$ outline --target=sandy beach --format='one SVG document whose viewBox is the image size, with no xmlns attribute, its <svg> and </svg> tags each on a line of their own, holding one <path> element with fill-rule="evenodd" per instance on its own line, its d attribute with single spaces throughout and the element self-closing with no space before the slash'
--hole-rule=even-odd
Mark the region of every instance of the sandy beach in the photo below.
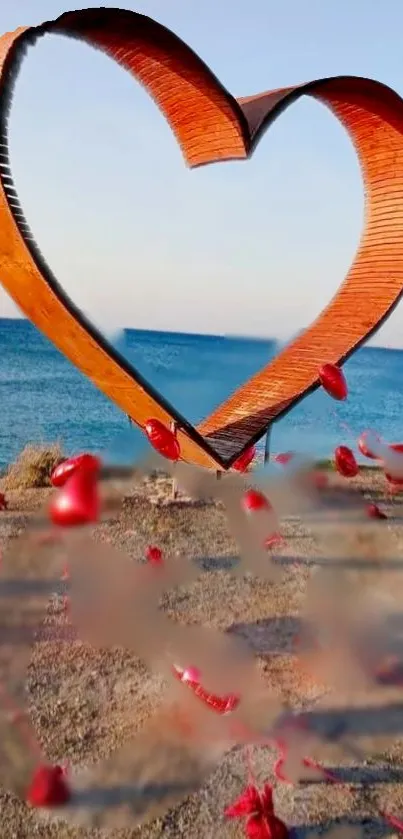
<svg viewBox="0 0 403 839">
<path fill-rule="evenodd" d="M 211 626 L 243 638 L 254 653 L 265 682 L 276 687 L 283 702 L 290 708 L 310 707 L 323 689 L 302 675 L 296 663 L 295 642 L 309 578 L 322 554 L 314 532 L 296 517 L 280 522 L 286 542 L 280 552 L 288 560 L 281 583 L 274 584 L 250 575 L 231 574 L 237 560 L 237 546 L 229 534 L 224 510 L 216 503 L 194 503 L 180 497 L 174 504 L 170 502 L 171 484 L 166 477 L 152 478 L 128 491 L 120 510 L 96 530 L 96 540 L 123 549 L 134 561 L 142 561 L 147 544 L 158 544 L 164 551 L 184 554 L 200 570 L 192 584 L 164 596 L 163 607 L 169 616 L 183 624 Z M 30 712 L 48 759 L 86 766 L 106 757 L 132 737 L 138 737 L 139 749 L 154 749 L 148 731 L 164 690 L 160 678 L 149 672 L 140 659 L 124 649 L 98 650 L 76 639 L 70 644 L 38 643 L 29 668 L 28 685 Z M 403 742 L 401 734 L 385 743 L 366 738 L 364 762 L 349 756 L 327 764 L 338 776 L 338 784 L 312 783 L 295 786 L 276 782 L 273 774 L 274 750 L 266 746 L 251 748 L 251 760 L 258 783 L 275 782 L 276 811 L 298 838 L 325 834 L 335 827 L 360 825 L 365 837 L 400 836 L 378 814 L 383 810 L 403 818 Z M 247 783 L 245 748 L 231 748 L 207 774 L 199 790 L 181 800 L 161 816 L 140 827 L 113 831 L 115 839 L 180 839 L 227 839 L 244 836 L 243 820 L 227 821 L 222 813 Z M 403 550 L 402 501 L 387 494 L 384 477 L 375 469 L 350 482 L 331 476 L 337 488 L 348 486 L 347 508 L 369 499 L 378 502 L 388 514 L 388 522 L 371 522 L 372 545 L 385 545 L 385 554 L 401 558 Z M 48 823 L 6 791 L 1 792 L 0 835 L 6 839 L 80 839 L 99 839 L 101 832 L 94 828 L 77 828 L 61 823 Z M 0 514 L 1 551 L 7 551 L 52 490 L 8 491 L 9 509 Z M 55 626 L 68 620 L 58 598 L 50 608 L 50 620 Z M 365 538 L 357 537 L 361 553 L 366 553 Z M 379 556 L 372 546 L 372 556 Z"/>
</svg>

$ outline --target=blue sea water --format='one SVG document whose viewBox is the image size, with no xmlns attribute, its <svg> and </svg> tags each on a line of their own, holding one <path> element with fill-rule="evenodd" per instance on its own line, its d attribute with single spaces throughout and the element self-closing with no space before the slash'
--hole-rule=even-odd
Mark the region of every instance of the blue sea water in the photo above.
<svg viewBox="0 0 403 839">
<path fill-rule="evenodd" d="M 27 321 L 0 319 L 0 467 L 4 468 L 27 443 L 61 442 L 67 455 L 85 450 L 98 452 L 115 461 L 130 462 L 147 449 L 147 443 L 141 431 L 129 428 L 127 418 L 79 372 Z M 361 430 L 375 428 L 387 441 L 403 440 L 403 351 L 371 348 L 359 350 L 344 367 L 351 393 L 346 403 L 336 403 L 320 390 L 309 396 L 272 429 L 271 451 L 293 450 L 326 458 L 340 442 L 354 447 Z M 198 422 L 248 377 L 266 363 L 278 350 L 275 341 L 127 330 L 124 334 L 124 355 L 192 422 Z"/>
</svg>

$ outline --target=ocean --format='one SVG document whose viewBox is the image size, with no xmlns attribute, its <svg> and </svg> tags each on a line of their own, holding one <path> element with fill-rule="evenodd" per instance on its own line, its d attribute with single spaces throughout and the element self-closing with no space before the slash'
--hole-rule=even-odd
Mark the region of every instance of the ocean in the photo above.
<svg viewBox="0 0 403 839">
<path fill-rule="evenodd" d="M 99 452 L 109 461 L 129 463 L 147 451 L 148 443 L 140 430 L 130 427 L 126 416 L 101 393 L 56 350 L 28 321 L 0 319 L 0 379 L 1 397 L 0 442 L 0 468 L 4 469 L 28 443 L 60 442 L 68 455 L 84 451 Z M 342 443 L 355 448 L 358 435 L 367 428 L 375 429 L 387 440 L 397 442 L 403 439 L 403 351 L 368 347 L 357 352 L 344 367 L 349 387 L 349 399 L 344 403 L 335 402 L 321 390 L 308 397 L 272 429 L 271 450 L 275 452 L 291 450 L 321 458 L 329 457 L 336 446 Z M 275 341 L 133 330 L 126 330 L 117 344 L 128 358 L 166 398 L 194 423 L 202 419 L 248 377 L 267 362 L 279 349 Z"/>
</svg>

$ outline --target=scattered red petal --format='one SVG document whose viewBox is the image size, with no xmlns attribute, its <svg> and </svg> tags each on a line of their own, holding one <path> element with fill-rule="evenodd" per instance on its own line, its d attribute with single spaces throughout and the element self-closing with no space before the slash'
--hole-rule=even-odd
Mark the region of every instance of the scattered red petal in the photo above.
<svg viewBox="0 0 403 839">
<path fill-rule="evenodd" d="M 247 471 L 248 468 L 251 464 L 256 454 L 256 450 L 255 446 L 251 446 L 235 461 L 232 468 L 239 472 L 243 473 Z"/>
<path fill-rule="evenodd" d="M 195 667 L 190 667 L 183 669 L 178 667 L 174 664 L 173 671 L 174 669 L 174 674 L 178 677 L 180 681 L 188 684 L 199 685 L 201 676 L 199 669 Z"/>
<path fill-rule="evenodd" d="M 234 711 L 239 704 L 240 700 L 240 696 L 233 694 L 229 694 L 221 696 L 208 692 L 202 685 L 200 681 L 200 671 L 196 668 L 183 668 L 173 665 L 173 673 L 179 680 L 187 685 L 198 699 L 217 713 L 225 715 Z"/>
<path fill-rule="evenodd" d="M 64 486 L 52 500 L 50 505 L 49 512 L 52 523 L 59 527 L 72 527 L 95 523 L 99 517 L 99 500 L 97 476 L 94 472 L 79 469 L 69 478 Z"/>
<path fill-rule="evenodd" d="M 267 824 L 266 820 L 260 815 L 252 815 L 247 821 L 245 828 L 245 832 L 248 839 L 272 839 L 272 835 L 269 824 Z"/>
<path fill-rule="evenodd" d="M 352 450 L 346 446 L 339 446 L 335 451 L 335 465 L 338 472 L 343 476 L 349 478 L 354 477 L 359 473 L 359 468 Z"/>
<path fill-rule="evenodd" d="M 286 465 L 295 457 L 295 453 L 293 452 L 287 452 L 283 453 L 280 453 L 274 456 L 273 459 L 276 462 L 282 465 Z"/>
<path fill-rule="evenodd" d="M 190 684 L 190 686 L 196 696 L 206 705 L 219 714 L 224 715 L 230 713 L 236 709 L 240 701 L 240 697 L 235 694 L 230 694 L 223 696 L 219 696 L 209 692 L 203 688 L 201 684 L 196 684 L 194 685 Z"/>
<path fill-rule="evenodd" d="M 278 818 L 273 813 L 272 815 L 264 816 L 257 815 L 249 817 L 246 827 L 246 834 L 249 839 L 288 839 L 289 835 L 288 827 Z"/>
<path fill-rule="evenodd" d="M 394 491 L 398 492 L 398 487 L 403 487 L 403 477 L 402 473 L 403 465 L 403 457 L 398 457 L 403 454 L 403 444 L 396 443 L 392 444 L 389 444 L 388 448 L 393 451 L 399 456 L 396 458 L 396 463 L 393 463 L 393 458 L 385 457 L 386 465 L 384 461 L 385 475 L 388 482 L 393 485 Z M 394 473 L 396 469 L 397 474 Z"/>
<path fill-rule="evenodd" d="M 58 464 L 52 472 L 50 479 L 51 483 L 54 487 L 60 488 L 64 486 L 69 478 L 79 469 L 98 474 L 101 466 L 101 462 L 99 458 L 93 455 L 85 453 L 65 460 Z"/>
<path fill-rule="evenodd" d="M 158 452 L 167 459 L 175 462 L 179 460 L 180 456 L 180 446 L 175 433 L 165 426 L 162 422 L 157 419 L 152 418 L 147 421 L 145 427 L 145 432 L 151 445 Z"/>
<path fill-rule="evenodd" d="M 325 391 L 336 400 L 345 400 L 348 394 L 348 389 L 346 380 L 343 372 L 337 365 L 331 364 L 325 364 L 319 369 L 318 373 L 321 384 Z"/>
<path fill-rule="evenodd" d="M 397 477 L 389 473 L 385 472 L 385 476 L 389 484 L 393 486 L 393 488 L 396 492 L 400 491 L 403 486 L 403 478 Z"/>
<path fill-rule="evenodd" d="M 269 501 L 265 495 L 261 492 L 254 489 L 250 489 L 245 492 L 243 499 L 243 506 L 246 511 L 268 510 L 272 509 Z"/>
<path fill-rule="evenodd" d="M 403 453 L 403 444 L 401 443 L 391 443 L 393 444 L 389 444 L 389 448 L 399 453 Z"/>
<path fill-rule="evenodd" d="M 380 443 L 382 438 L 374 432 L 368 431 L 363 432 L 358 441 L 358 448 L 362 455 L 369 459 L 378 459 L 377 455 L 372 451 L 370 443 L 371 443 L 371 437 L 374 442 Z"/>
<path fill-rule="evenodd" d="M 284 783 L 288 783 L 289 781 L 287 777 L 284 772 L 285 759 L 284 754 L 277 759 L 274 765 L 273 769 L 275 777 L 280 781 Z"/>
<path fill-rule="evenodd" d="M 285 541 L 283 537 L 280 532 L 275 532 L 266 538 L 264 543 L 264 547 L 268 549 L 272 548 L 276 545 L 281 544 Z"/>
<path fill-rule="evenodd" d="M 387 519 L 387 515 L 383 512 L 380 509 L 375 503 L 371 503 L 367 505 L 366 510 L 369 518 L 380 519 L 384 520 Z"/>
<path fill-rule="evenodd" d="M 234 802 L 234 803 L 225 809 L 224 813 L 227 818 L 238 818 L 245 815 L 250 815 L 261 810 L 262 802 L 261 804 L 261 799 L 258 789 L 253 785 L 249 785 Z"/>
<path fill-rule="evenodd" d="M 263 788 L 261 795 L 262 803 L 264 809 L 266 813 L 270 812 L 274 812 L 273 795 L 273 790 L 270 784 L 266 783 Z"/>
<path fill-rule="evenodd" d="M 265 784 L 262 793 L 253 785 L 248 786 L 244 792 L 237 798 L 235 802 L 224 811 L 227 818 L 234 818 L 247 817 L 247 821 L 245 826 L 246 834 L 249 839 L 288 839 L 289 833 L 285 824 L 275 815 L 273 804 L 272 789 L 269 784 Z"/>
<path fill-rule="evenodd" d="M 34 774 L 26 797 L 27 803 L 36 808 L 42 808 L 61 807 L 68 803 L 71 797 L 71 793 L 65 777 L 63 769 L 59 766 L 48 766 L 44 765 L 38 767 Z"/>
<path fill-rule="evenodd" d="M 151 564 L 158 565 L 163 565 L 163 553 L 160 548 L 156 546 L 151 545 L 147 547 L 146 554 L 146 558 Z"/>
</svg>

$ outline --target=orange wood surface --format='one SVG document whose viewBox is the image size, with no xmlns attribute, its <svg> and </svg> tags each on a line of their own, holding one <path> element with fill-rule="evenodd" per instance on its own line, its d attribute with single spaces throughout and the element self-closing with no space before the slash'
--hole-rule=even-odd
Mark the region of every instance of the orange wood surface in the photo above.
<svg viewBox="0 0 403 839">
<path fill-rule="evenodd" d="M 325 362 L 341 363 L 377 328 L 398 301 L 403 290 L 403 101 L 396 93 L 378 82 L 354 77 L 335 77 L 237 100 L 228 93 L 198 56 L 169 30 L 145 16 L 128 11 L 101 8 L 70 12 L 37 28 L 19 29 L 0 38 L 1 137 L 0 142 L 0 281 L 24 313 L 55 345 L 141 428 L 153 416 L 168 425 L 174 418 L 178 424 L 182 456 L 185 461 L 212 468 L 226 468 L 250 442 L 261 438 L 267 427 L 318 385 L 318 368 Z M 45 33 L 60 33 L 87 41 L 119 63 L 145 87 L 167 119 L 181 147 L 186 164 L 192 167 L 231 159 L 246 160 L 276 117 L 302 95 L 310 95 L 326 105 L 344 125 L 357 151 L 362 170 L 366 201 L 365 225 L 356 258 L 339 291 L 315 323 L 239 389 L 195 429 L 112 350 L 63 292 L 38 250 L 17 199 L 8 163 L 7 115 L 13 84 L 26 46 Z"/>
<path fill-rule="evenodd" d="M 295 404 L 297 399 L 318 383 L 318 369 L 324 363 L 339 363 L 346 359 L 380 324 L 398 301 L 403 290 L 403 101 L 395 92 L 377 81 L 342 76 L 239 101 L 249 118 L 254 147 L 275 117 L 278 107 L 284 109 L 302 95 L 311 95 L 326 105 L 344 126 L 352 140 L 360 162 L 365 192 L 365 223 L 357 253 L 346 278 L 331 302 L 311 326 L 299 336 L 262 370 L 255 375 L 198 427 L 201 433 L 209 438 L 222 454 L 234 452 L 234 443 L 239 450 L 265 427 Z"/>
</svg>

